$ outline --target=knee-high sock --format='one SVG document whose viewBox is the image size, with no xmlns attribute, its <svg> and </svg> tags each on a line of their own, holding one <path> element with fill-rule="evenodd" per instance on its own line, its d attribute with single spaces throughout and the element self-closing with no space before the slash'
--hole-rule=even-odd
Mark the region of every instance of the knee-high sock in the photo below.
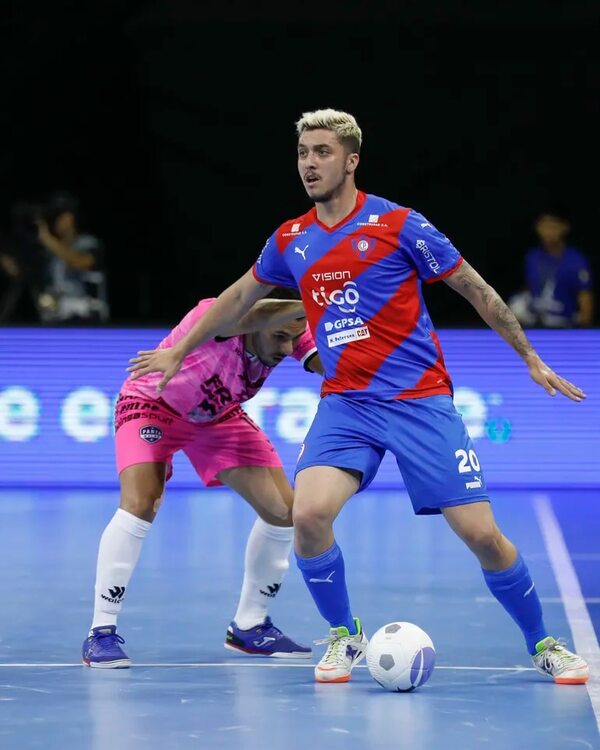
<svg viewBox="0 0 600 750">
<path fill-rule="evenodd" d="M 297 563 L 305 582 L 320 613 L 329 623 L 331 627 L 346 626 L 351 634 L 355 633 L 356 629 L 350 607 L 345 578 L 345 567 L 342 552 L 336 542 L 330 548 L 320 555 L 312 558 L 302 558 L 296 555 Z"/>
<path fill-rule="evenodd" d="M 541 603 L 526 564 L 519 553 L 515 562 L 510 568 L 500 571 L 490 571 L 483 569 L 483 575 L 490 591 L 501 604 L 520 628 L 526 641 L 530 655 L 536 653 L 536 643 L 548 635 L 544 624 Z"/>
<path fill-rule="evenodd" d="M 152 523 L 143 520 L 124 510 L 119 508 L 105 529 L 100 540 L 97 563 L 94 611 L 92 627 L 116 625 L 118 615 L 121 610 L 125 592 L 140 554 L 144 539 Z"/>
<path fill-rule="evenodd" d="M 289 557 L 293 542 L 293 527 L 279 527 L 271 525 L 257 517 L 246 543 L 244 577 L 237 609 L 234 619 L 239 628 L 247 630 L 263 622 L 289 568 Z"/>
</svg>

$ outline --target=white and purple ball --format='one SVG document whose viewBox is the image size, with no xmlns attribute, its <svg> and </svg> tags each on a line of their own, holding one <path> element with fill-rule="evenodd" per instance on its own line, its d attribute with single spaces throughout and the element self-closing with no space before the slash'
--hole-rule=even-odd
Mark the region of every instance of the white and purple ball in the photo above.
<svg viewBox="0 0 600 750">
<path fill-rule="evenodd" d="M 372 678 L 388 691 L 407 692 L 423 685 L 431 676 L 434 670 L 436 654 L 432 640 L 424 630 L 412 623 L 399 621 L 386 624 L 376 631 L 369 641 L 366 657 L 367 666 Z"/>
</svg>

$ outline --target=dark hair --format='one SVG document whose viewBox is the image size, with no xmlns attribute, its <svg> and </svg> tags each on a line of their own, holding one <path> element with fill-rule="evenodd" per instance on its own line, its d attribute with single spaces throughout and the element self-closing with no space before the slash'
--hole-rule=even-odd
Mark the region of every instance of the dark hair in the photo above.
<svg viewBox="0 0 600 750">
<path fill-rule="evenodd" d="M 571 217 L 569 209 L 563 204 L 559 202 L 549 202 L 541 206 L 535 215 L 537 221 L 544 216 L 548 216 L 566 222 L 570 223 Z"/>
<path fill-rule="evenodd" d="M 48 223 L 51 227 L 58 217 L 64 213 L 73 213 L 75 220 L 78 224 L 80 217 L 80 203 L 78 198 L 70 191 L 53 191 L 48 197 L 45 204 L 45 212 Z"/>
</svg>

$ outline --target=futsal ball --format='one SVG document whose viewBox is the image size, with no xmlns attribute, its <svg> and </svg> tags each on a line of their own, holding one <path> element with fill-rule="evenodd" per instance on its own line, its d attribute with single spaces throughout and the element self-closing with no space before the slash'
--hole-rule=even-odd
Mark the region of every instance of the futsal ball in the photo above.
<svg viewBox="0 0 600 750">
<path fill-rule="evenodd" d="M 413 623 L 400 621 L 386 624 L 374 633 L 369 642 L 366 655 L 367 667 L 374 680 L 387 690 L 395 692 L 406 692 L 411 691 L 427 682 L 433 672 L 435 663 L 435 649 L 432 641 L 426 632 Z"/>
</svg>

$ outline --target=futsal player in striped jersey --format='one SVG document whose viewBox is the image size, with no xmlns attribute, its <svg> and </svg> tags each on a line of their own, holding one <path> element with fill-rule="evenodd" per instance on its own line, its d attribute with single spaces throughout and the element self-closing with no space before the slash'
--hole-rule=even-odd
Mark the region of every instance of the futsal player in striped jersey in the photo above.
<svg viewBox="0 0 600 750">
<path fill-rule="evenodd" d="M 353 666 L 364 657 L 368 641 L 358 617 L 353 614 L 346 585 L 343 554 L 333 534 L 333 522 L 349 498 L 370 486 L 386 450 L 394 454 L 416 514 L 443 514 L 449 525 L 476 556 L 489 590 L 520 628 L 536 669 L 563 684 L 584 683 L 590 674 L 586 662 L 553 636 L 544 621 L 541 604 L 524 558 L 496 524 L 480 462 L 463 421 L 454 406 L 452 382 L 422 294 L 422 284 L 443 281 L 468 300 L 483 319 L 521 357 L 533 381 L 553 397 L 557 392 L 578 403 L 586 394 L 543 363 L 510 310 L 496 292 L 463 257 L 448 238 L 418 211 L 358 189 L 354 178 L 360 159 L 362 132 L 352 114 L 328 109 L 305 113 L 296 124 L 298 172 L 314 207 L 307 213 L 285 222 L 270 236 L 253 268 L 221 294 L 208 314 L 171 349 L 148 353 L 138 364 L 139 372 L 163 372 L 161 387 L 170 381 L 189 352 L 241 315 L 275 285 L 298 287 L 325 371 L 321 401 L 296 467 L 293 514 L 297 563 L 319 611 L 330 627 L 327 650 L 314 671 L 317 682 L 348 682 Z"/>
<path fill-rule="evenodd" d="M 311 371 L 323 372 L 314 342 L 306 324 L 302 303 L 292 299 L 265 299 L 217 336 L 189 354 L 177 375 L 160 395 L 155 388 L 160 378 L 152 374 L 124 381 L 116 404 L 115 421 L 116 458 L 121 490 L 120 506 L 103 532 L 98 551 L 94 611 L 90 630 L 82 649 L 83 664 L 97 668 L 129 668 L 131 661 L 123 649 L 124 640 L 117 632 L 117 623 L 144 541 L 162 501 L 167 481 L 172 474 L 172 457 L 178 451 L 184 452 L 205 486 L 227 485 L 245 499 L 258 513 L 246 546 L 244 578 L 237 611 L 226 632 L 225 647 L 250 655 L 294 658 L 311 657 L 311 649 L 296 643 L 273 624 L 267 613 L 288 569 L 293 540 L 291 509 L 293 492 L 276 451 L 264 432 L 254 423 L 240 405 L 257 393 L 274 367 L 289 354 Z M 159 348 L 174 346 L 211 308 L 214 299 L 202 299 L 159 344 Z M 286 297 L 290 297 L 288 290 L 278 290 Z"/>
</svg>

